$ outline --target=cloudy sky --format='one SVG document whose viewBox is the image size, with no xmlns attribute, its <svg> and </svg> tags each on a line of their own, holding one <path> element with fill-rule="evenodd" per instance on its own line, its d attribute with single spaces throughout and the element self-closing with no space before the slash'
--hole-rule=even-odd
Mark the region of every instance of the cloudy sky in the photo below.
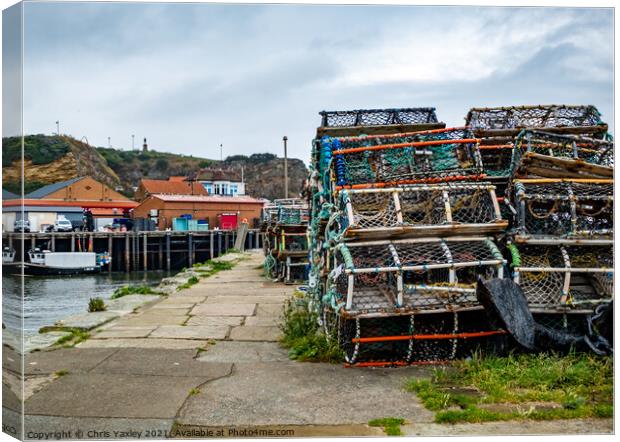
<svg viewBox="0 0 620 442">
<path fill-rule="evenodd" d="M 289 155 L 308 161 L 311 139 L 320 120 L 318 111 L 363 108 L 436 106 L 439 119 L 450 125 L 462 125 L 469 107 L 544 103 L 593 104 L 603 113 L 603 119 L 613 125 L 613 10 L 609 9 L 283 5 L 28 3 L 24 10 L 24 129 L 26 133 L 51 133 L 60 119 L 61 132 L 88 138 L 91 144 L 105 146 L 109 135 L 113 147 L 131 149 L 131 133 L 136 135 L 136 146 L 147 136 L 151 148 L 218 159 L 220 142 L 225 155 L 265 152 L 281 153 L 282 135 L 289 136 Z"/>
</svg>

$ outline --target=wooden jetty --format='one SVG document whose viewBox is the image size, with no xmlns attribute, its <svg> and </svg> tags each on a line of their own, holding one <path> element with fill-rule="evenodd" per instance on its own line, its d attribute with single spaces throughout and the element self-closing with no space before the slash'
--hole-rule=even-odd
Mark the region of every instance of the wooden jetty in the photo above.
<svg viewBox="0 0 620 442">
<path fill-rule="evenodd" d="M 97 253 L 107 251 L 113 259 L 108 271 L 120 271 L 177 270 L 219 256 L 234 247 L 238 231 L 228 230 L 210 230 L 197 232 L 179 231 L 139 231 L 117 232 L 67 232 L 33 233 L 3 232 L 2 247 L 8 247 L 16 251 L 15 261 L 20 261 L 27 250 L 37 247 L 55 251 L 86 251 L 92 243 L 92 250 Z M 244 249 L 257 249 L 262 247 L 262 238 L 259 229 L 249 229 L 245 236 Z"/>
</svg>

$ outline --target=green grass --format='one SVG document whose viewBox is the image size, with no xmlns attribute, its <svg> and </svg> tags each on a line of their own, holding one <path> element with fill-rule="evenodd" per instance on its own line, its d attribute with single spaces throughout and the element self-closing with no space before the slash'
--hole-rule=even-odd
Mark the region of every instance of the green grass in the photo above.
<svg viewBox="0 0 620 442">
<path fill-rule="evenodd" d="M 189 395 L 191 396 L 196 395 L 200 393 L 200 389 L 196 388 L 192 388 L 191 390 L 190 388 Z"/>
<path fill-rule="evenodd" d="M 162 294 L 158 292 L 152 288 L 148 286 L 141 285 L 139 286 L 124 286 L 116 289 L 110 299 L 117 299 L 125 296 L 132 295 L 152 295 L 150 294 L 158 295 Z"/>
<path fill-rule="evenodd" d="M 179 286 L 178 286 L 177 290 L 182 290 L 187 289 L 199 282 L 199 278 L 195 276 L 191 276 L 187 281 L 187 282 Z"/>
<path fill-rule="evenodd" d="M 372 427 L 382 427 L 387 436 L 398 436 L 403 435 L 400 426 L 406 423 L 404 419 L 400 418 L 386 417 L 388 418 L 375 419 L 368 422 L 368 425 Z"/>
<path fill-rule="evenodd" d="M 452 366 L 435 369 L 431 380 L 411 379 L 405 389 L 416 393 L 427 409 L 437 412 L 434 420 L 439 423 L 478 422 L 520 419 L 542 420 L 599 417 L 609 417 L 613 415 L 613 360 L 609 357 L 572 353 L 564 356 L 544 353 L 540 354 L 513 354 L 504 358 L 492 356 L 486 357 L 475 356 L 472 360 L 454 362 Z M 549 406 L 536 408 L 532 403 Z M 492 405 L 502 404 L 501 408 Z"/>
<path fill-rule="evenodd" d="M 66 375 L 70 373 L 66 370 L 59 370 L 54 373 L 57 377 L 61 377 Z"/>
<path fill-rule="evenodd" d="M 47 136 L 40 134 L 35 135 L 28 135 L 23 138 L 23 151 L 24 158 L 32 160 L 32 164 L 37 165 L 48 164 L 66 155 L 70 149 L 69 143 L 61 137 L 57 136 Z M 2 161 L 3 167 L 10 166 L 13 162 L 21 159 L 22 151 L 22 141 L 21 137 L 2 138 Z"/>
<path fill-rule="evenodd" d="M 307 307 L 304 303 L 300 305 L 290 300 L 285 304 L 283 315 L 283 323 L 279 326 L 283 333 L 283 337 L 281 342 L 284 347 L 289 349 L 288 358 L 295 360 L 313 362 L 326 362 L 339 363 L 343 361 L 344 357 L 343 353 L 337 344 L 335 337 L 329 339 L 319 330 L 316 314 L 310 313 Z"/>
<path fill-rule="evenodd" d="M 70 334 L 64 336 L 57 340 L 55 344 L 60 346 L 67 347 L 72 347 L 86 340 L 90 337 L 90 333 L 86 331 L 75 328 L 67 330 Z"/>
<path fill-rule="evenodd" d="M 107 308 L 102 298 L 96 297 L 94 298 L 90 298 L 88 305 L 88 312 L 96 312 L 105 311 Z"/>
</svg>

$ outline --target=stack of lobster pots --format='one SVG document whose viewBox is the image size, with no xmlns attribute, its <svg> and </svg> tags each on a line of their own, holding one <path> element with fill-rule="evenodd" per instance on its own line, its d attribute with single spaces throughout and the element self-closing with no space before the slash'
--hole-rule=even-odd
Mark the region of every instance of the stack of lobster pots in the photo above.
<svg viewBox="0 0 620 442">
<path fill-rule="evenodd" d="M 294 198 L 276 200 L 266 205 L 263 209 L 261 217 L 261 232 L 263 236 L 263 246 L 265 257 L 264 265 L 266 276 L 290 284 L 307 280 L 308 254 L 308 240 L 307 235 L 308 213 L 308 207 L 305 200 Z"/>
<path fill-rule="evenodd" d="M 587 318 L 611 300 L 613 295 L 613 141 L 595 106 L 564 106 L 553 105 L 472 109 L 465 119 L 475 135 L 482 138 L 481 149 L 484 173 L 495 177 L 497 185 L 505 190 L 501 197 L 512 221 L 505 243 L 511 276 L 524 292 L 531 311 L 539 323 L 576 334 L 584 334 L 588 326 Z"/>
<path fill-rule="evenodd" d="M 503 278 L 507 262 L 497 244 L 498 235 L 506 230 L 509 222 L 503 218 L 494 183 L 485 180 L 479 140 L 467 127 L 449 128 L 437 120 L 434 108 L 395 109 L 322 112 L 322 123 L 314 140 L 307 194 L 310 208 L 309 237 L 310 256 L 309 293 L 312 309 L 318 312 L 327 335 L 339 341 L 349 365 L 372 366 L 439 362 L 469 355 L 475 349 L 506 344 L 504 331 L 489 324 L 475 294 L 477 278 Z"/>
</svg>

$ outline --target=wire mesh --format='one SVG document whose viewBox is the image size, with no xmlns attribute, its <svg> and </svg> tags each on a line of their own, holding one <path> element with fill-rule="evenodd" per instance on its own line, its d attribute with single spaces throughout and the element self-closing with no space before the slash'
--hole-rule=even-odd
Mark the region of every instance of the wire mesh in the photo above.
<svg viewBox="0 0 620 442">
<path fill-rule="evenodd" d="M 364 190 L 343 190 L 340 194 L 340 210 L 345 220 L 341 225 L 347 226 L 347 233 L 356 236 L 363 235 L 366 231 L 375 232 L 384 229 L 415 227 L 419 235 L 428 236 L 435 230 L 441 230 L 442 235 L 452 235 L 457 234 L 465 229 L 476 230 L 483 232 L 498 231 L 504 228 L 506 223 L 501 222 L 501 214 L 496 212 L 497 199 L 493 191 L 495 187 L 487 183 L 447 183 L 435 185 L 415 185 L 391 188 Z M 450 227 L 442 230 L 441 227 Z"/>
<path fill-rule="evenodd" d="M 582 106 L 554 105 L 541 105 L 537 106 L 519 106 L 488 108 L 472 108 L 466 116 L 466 124 L 474 130 L 481 129 L 485 130 L 523 128 L 553 128 L 574 127 L 595 126 L 604 124 L 596 107 L 590 105 Z"/>
<path fill-rule="evenodd" d="M 438 123 L 434 108 L 428 108 L 417 108 L 383 109 L 356 110 L 346 111 L 323 111 L 319 113 L 322 118 L 321 127 L 346 127 L 374 125 L 409 124 Z"/>
<path fill-rule="evenodd" d="M 519 261 L 515 267 L 514 280 L 521 286 L 530 306 L 547 308 L 551 310 L 568 306 L 579 306 L 585 308 L 590 308 L 598 303 L 610 300 L 613 295 L 613 249 L 611 245 L 541 245 L 526 244 L 518 246 Z"/>
<path fill-rule="evenodd" d="M 475 284 L 478 276 L 489 278 L 501 276 L 504 260 L 494 244 L 489 239 L 473 240 L 446 240 L 413 241 L 403 240 L 379 244 L 340 246 L 336 255 L 335 269 L 346 267 L 347 271 L 334 272 L 333 278 L 338 299 L 342 302 L 347 300 L 345 309 L 348 315 L 388 314 L 411 311 L 456 309 L 478 305 L 475 294 Z"/>
<path fill-rule="evenodd" d="M 473 138 L 468 130 L 458 128 L 426 131 L 392 135 L 334 138 L 324 137 L 322 141 L 322 149 L 330 149 L 334 159 L 331 164 L 336 178 L 336 184 L 340 186 L 376 183 L 396 183 L 442 177 L 467 177 L 478 176 L 483 172 L 478 147 L 478 140 Z"/>
<path fill-rule="evenodd" d="M 521 235 L 544 236 L 551 236 L 561 238 L 571 238 L 601 236 L 609 237 L 613 236 L 613 181 L 581 182 L 574 180 L 519 180 L 515 181 L 515 190 L 518 225 L 518 231 Z"/>
<path fill-rule="evenodd" d="M 614 155 L 614 143 L 610 140 L 601 140 L 578 136 L 560 135 L 537 131 L 522 131 L 516 139 L 514 152 L 513 167 L 517 176 L 526 176 L 531 175 L 553 177 L 573 177 L 594 178 L 601 177 L 605 178 L 613 177 Z"/>
</svg>

